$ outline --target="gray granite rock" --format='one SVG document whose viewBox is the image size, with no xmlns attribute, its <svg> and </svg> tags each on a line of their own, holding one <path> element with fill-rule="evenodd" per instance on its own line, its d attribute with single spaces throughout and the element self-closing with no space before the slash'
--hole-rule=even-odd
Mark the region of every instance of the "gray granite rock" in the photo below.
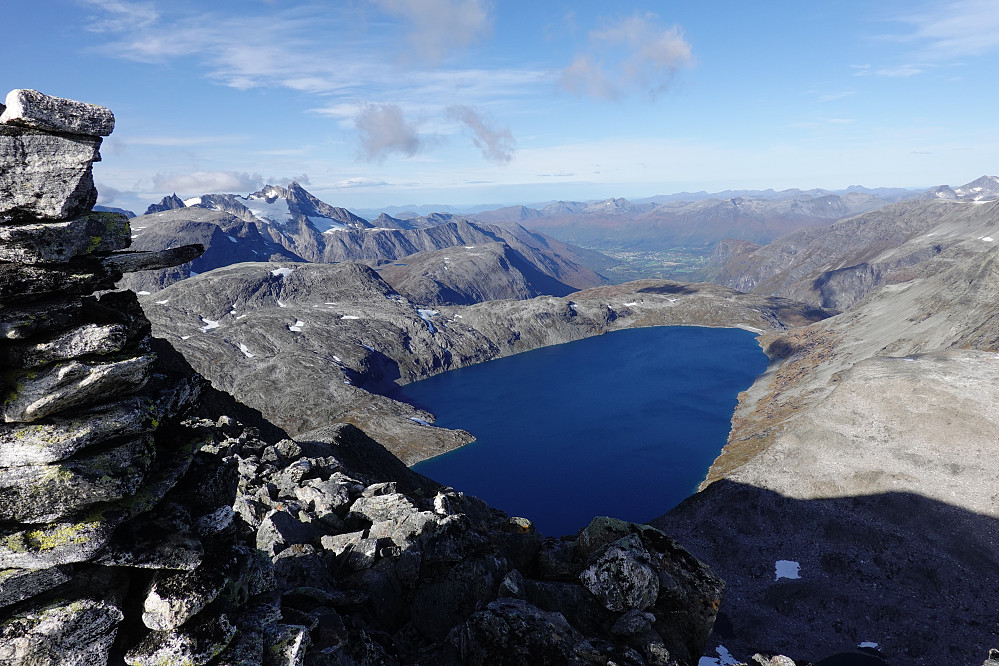
<svg viewBox="0 0 999 666">
<path fill-rule="evenodd" d="M 32 423 L 20 423 L 0 424 L 0 467 L 14 467 L 24 465 L 36 465 L 54 462 L 70 457 L 81 450 L 117 437 L 130 437 L 152 431 L 162 416 L 161 403 L 149 397 L 134 397 L 69 413 L 65 413 Z"/>
<path fill-rule="evenodd" d="M 142 621 L 145 626 L 156 631 L 167 631 L 176 629 L 198 613 L 218 597 L 228 582 L 229 569 L 216 562 L 211 562 L 203 565 L 192 571 L 174 572 L 161 572 L 152 581 L 143 603 Z"/>
<path fill-rule="evenodd" d="M 308 543 L 321 536 L 319 530 L 310 524 L 301 522 L 287 510 L 277 510 L 271 512 L 262 522 L 257 531 L 256 542 L 256 547 L 274 556 L 290 544 L 301 544 Z"/>
<path fill-rule="evenodd" d="M 91 355 L 106 355 L 124 350 L 133 337 L 133 332 L 124 324 L 103 324 L 89 323 L 41 341 L 8 345 L 5 355 L 8 367 L 34 368 L 56 362 L 69 360 Z"/>
<path fill-rule="evenodd" d="M 587 589 L 599 599 L 607 609 L 618 612 L 647 609 L 654 604 L 659 592 L 659 576 L 651 564 L 651 557 L 637 535 L 630 535 L 612 543 L 598 559 L 580 574 L 580 580 Z"/>
<path fill-rule="evenodd" d="M 78 258 L 69 263 L 46 267 L 18 264 L 0 264 L 0 302 L 21 302 L 43 298 L 75 296 L 85 296 L 99 290 L 112 289 L 116 281 L 123 275 L 92 259 L 83 260 Z"/>
<path fill-rule="evenodd" d="M 67 567 L 53 567 L 48 569 L 36 570 L 8 569 L 0 571 L 0 607 L 5 607 L 32 597 L 71 580 L 71 570 Z"/>
<path fill-rule="evenodd" d="M 27 523 L 52 522 L 97 503 L 115 501 L 134 494 L 139 488 L 153 462 L 155 449 L 151 436 L 141 436 L 112 448 L 103 450 L 99 453 L 54 464 L 21 466 L 6 469 L 0 477 L 0 514 L 11 520 Z"/>
<path fill-rule="evenodd" d="M 402 520 L 415 511 L 415 507 L 406 496 L 400 493 L 395 493 L 387 495 L 381 495 L 358 498 L 351 506 L 348 516 L 348 520 L 366 521 L 371 523 L 383 521 Z"/>
<path fill-rule="evenodd" d="M 131 233 L 127 216 L 109 212 L 91 212 L 67 221 L 13 225 L 0 225 L 0 261 L 19 262 L 31 264 L 62 263 L 81 255 L 122 250 L 128 247 L 131 241 Z"/>
<path fill-rule="evenodd" d="M 25 89 L 15 89 L 8 93 L 5 100 L 5 108 L 0 115 L 0 124 L 18 125 L 53 131 L 107 137 L 113 132 L 115 121 L 113 113 L 107 108 L 97 105 L 46 95 L 35 90 Z"/>
<path fill-rule="evenodd" d="M 485 609 L 472 615 L 464 625 L 454 631 L 449 637 L 459 650 L 463 664 L 489 666 L 511 666 L 531 663 L 544 664 L 562 664 L 581 663 L 574 657 L 573 648 L 583 637 L 578 631 L 571 627 L 561 614 L 545 612 L 524 601 L 516 599 L 499 599 L 488 604 Z"/>
<path fill-rule="evenodd" d="M 230 622 L 225 614 L 211 617 L 206 621 L 193 623 L 174 631 L 155 631 L 149 634 L 137 645 L 128 651 L 125 656 L 125 663 L 131 666 L 205 666 L 224 651 L 237 633 L 237 629 Z"/>
<path fill-rule="evenodd" d="M 123 252 L 108 255 L 100 260 L 109 270 L 122 273 L 168 268 L 189 262 L 200 256 L 204 251 L 204 247 L 199 244 L 190 244 L 159 251 L 139 252 Z"/>
<path fill-rule="evenodd" d="M 23 372 L 12 373 L 8 380 L 12 389 L 8 392 L 0 409 L 0 414 L 6 422 L 31 422 L 70 408 L 126 394 L 142 387 L 149 379 L 152 366 L 156 358 L 154 354 L 145 354 L 121 360 L 98 362 L 72 360 L 34 372 Z"/>
<path fill-rule="evenodd" d="M 92 173 L 92 163 L 99 160 L 100 138 L 81 135 L 56 135 L 28 128 L 0 124 L 0 163 L 6 166 L 0 170 L 0 224 L 13 221 L 65 220 L 84 214 L 91 210 L 97 199 Z"/>
<path fill-rule="evenodd" d="M 43 664 L 55 666 L 95 666 L 107 663 L 108 653 L 115 638 L 118 625 L 123 618 L 121 610 L 108 602 L 83 599 L 74 601 L 59 601 L 49 605 L 20 612 L 0 624 L 0 663 L 18 666 L 32 664 Z"/>
<path fill-rule="evenodd" d="M 85 308 L 82 300 L 66 300 L 58 298 L 54 300 L 17 305 L 0 304 L 0 337 L 9 340 L 24 340 L 35 334 L 59 330 L 82 321 L 82 315 Z"/>
</svg>

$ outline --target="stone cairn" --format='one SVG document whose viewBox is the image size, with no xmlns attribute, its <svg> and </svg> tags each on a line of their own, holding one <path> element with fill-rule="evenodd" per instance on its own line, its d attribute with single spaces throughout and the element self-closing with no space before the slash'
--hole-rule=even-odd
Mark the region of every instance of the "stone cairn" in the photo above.
<svg viewBox="0 0 999 666">
<path fill-rule="evenodd" d="M 91 211 L 96 198 L 91 172 L 102 138 L 114 128 L 108 109 L 16 89 L 0 116 L 0 558 L 0 664 L 290 666 L 301 664 L 602 664 L 684 666 L 696 664 L 714 623 L 723 583 L 664 533 L 650 527 L 599 517 L 572 538 L 541 538 L 527 519 L 513 518 L 415 473 L 352 425 L 333 425 L 299 438 L 264 440 L 256 429 L 244 427 L 204 397 L 213 392 L 166 343 L 153 339 L 133 292 L 112 291 L 124 272 L 178 265 L 199 255 L 197 245 L 154 253 L 126 252 L 131 233 L 125 216 Z"/>
</svg>

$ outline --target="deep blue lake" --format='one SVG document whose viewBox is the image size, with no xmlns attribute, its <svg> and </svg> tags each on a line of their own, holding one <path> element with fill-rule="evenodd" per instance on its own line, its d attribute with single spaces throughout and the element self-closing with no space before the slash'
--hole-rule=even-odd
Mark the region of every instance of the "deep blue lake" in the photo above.
<svg viewBox="0 0 999 666">
<path fill-rule="evenodd" d="M 478 440 L 462 448 L 415 465 L 413 469 L 455 489 L 479 497 L 510 514 L 530 518 L 544 535 L 555 536 L 574 533 L 599 514 L 642 523 L 664 513 L 694 492 L 725 443 L 738 394 L 766 369 L 767 361 L 751 332 L 739 329 L 691 327 L 655 327 L 619 331 L 571 343 L 544 348 L 445 373 L 402 387 L 397 397 L 434 413 L 437 426 L 469 430 Z"/>
</svg>

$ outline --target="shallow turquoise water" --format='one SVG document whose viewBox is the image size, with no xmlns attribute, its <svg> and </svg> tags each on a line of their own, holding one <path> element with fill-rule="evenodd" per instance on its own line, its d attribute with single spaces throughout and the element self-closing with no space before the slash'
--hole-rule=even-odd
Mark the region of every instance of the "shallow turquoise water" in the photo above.
<svg viewBox="0 0 999 666">
<path fill-rule="evenodd" d="M 749 331 L 695 327 L 660 327 L 624 330 L 576 342 L 541 349 L 449 372 L 401 388 L 398 397 L 435 413 L 438 426 L 466 429 L 478 438 L 471 445 L 413 466 L 416 471 L 482 499 L 510 514 L 531 518 L 542 533 L 553 536 L 574 533 L 598 514 L 642 523 L 663 513 L 694 492 L 726 440 L 736 399 L 766 367 L 767 360 Z"/>
</svg>

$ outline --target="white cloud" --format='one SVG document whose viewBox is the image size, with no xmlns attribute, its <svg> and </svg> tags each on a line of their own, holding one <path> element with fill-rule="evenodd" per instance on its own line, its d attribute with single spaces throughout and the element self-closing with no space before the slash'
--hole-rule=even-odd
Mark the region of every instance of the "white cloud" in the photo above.
<svg viewBox="0 0 999 666">
<path fill-rule="evenodd" d="M 260 190 L 264 183 L 264 178 L 258 173 L 251 174 L 232 171 L 197 171 L 187 174 L 158 174 L 153 178 L 154 186 L 157 190 L 178 192 L 187 195 L 192 195 L 212 193 L 242 193 Z"/>
<path fill-rule="evenodd" d="M 459 122 L 471 131 L 473 143 L 481 150 L 484 157 L 492 162 L 505 163 L 512 159 L 514 150 L 514 139 L 511 131 L 507 128 L 500 129 L 491 127 L 475 110 L 470 107 L 462 105 L 454 105 L 447 108 L 447 113 L 450 118 Z"/>
<path fill-rule="evenodd" d="M 393 104 L 368 104 L 355 117 L 355 126 L 359 132 L 365 159 L 373 161 L 383 160 L 390 153 L 396 152 L 413 157 L 421 148 L 422 142 L 415 126 L 407 122 L 400 106 Z"/>
<path fill-rule="evenodd" d="M 121 198 L 126 194 L 120 190 L 111 186 L 98 183 L 96 186 L 98 191 L 98 199 L 97 203 L 100 205 L 110 205 Z"/>
<path fill-rule="evenodd" d="M 451 51 L 464 48 L 481 40 L 492 30 L 491 4 L 483 0 L 370 0 L 377 6 L 390 15 L 404 18 L 412 24 L 409 38 L 410 46 L 428 61 L 435 63 L 445 59 Z"/>
<path fill-rule="evenodd" d="M 571 65 L 562 72 L 560 84 L 573 94 L 604 99 L 616 99 L 634 91 L 641 91 L 653 98 L 668 89 L 678 68 L 694 65 L 692 49 L 679 25 L 665 28 L 658 25 L 658 16 L 649 13 L 644 15 L 636 15 L 608 23 L 602 30 L 594 30 L 589 33 L 589 47 L 586 53 L 576 55 Z"/>
<path fill-rule="evenodd" d="M 153 24 L 160 16 L 152 2 L 132 2 L 125 0 L 80 0 L 83 4 L 93 6 L 104 11 L 105 15 L 98 17 L 92 17 L 87 29 L 98 32 L 112 32 L 143 29 Z"/>
<path fill-rule="evenodd" d="M 332 188 L 345 189 L 377 187 L 381 187 L 391 185 L 383 180 L 365 177 L 353 177 L 336 182 L 331 185 Z"/>
<path fill-rule="evenodd" d="M 891 67 L 881 67 L 875 68 L 868 65 L 860 66 L 852 66 L 855 71 L 854 76 L 871 76 L 889 78 L 901 78 L 913 76 L 920 74 L 925 70 L 925 66 L 917 65 L 905 64 Z"/>
<path fill-rule="evenodd" d="M 912 26 L 911 32 L 894 37 L 900 41 L 919 43 L 920 56 L 930 59 L 952 59 L 983 55 L 999 49 L 999 0 L 952 0 L 948 2 L 934 2 L 919 12 L 899 20 Z"/>
</svg>

